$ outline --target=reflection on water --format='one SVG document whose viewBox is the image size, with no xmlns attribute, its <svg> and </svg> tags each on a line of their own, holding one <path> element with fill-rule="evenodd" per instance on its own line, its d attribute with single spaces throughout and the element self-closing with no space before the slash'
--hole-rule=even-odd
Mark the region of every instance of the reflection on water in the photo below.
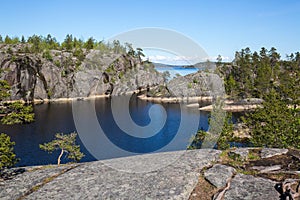
<svg viewBox="0 0 300 200">
<path fill-rule="evenodd" d="M 34 123 L 22 125 L 16 125 L 10 126 L 4 125 L 0 125 L 0 130 L 10 136 L 12 140 L 16 142 L 15 149 L 17 156 L 21 159 L 17 166 L 41 165 L 48 164 L 55 164 L 59 153 L 58 151 L 50 154 L 39 149 L 39 144 L 47 142 L 53 139 L 55 134 L 59 132 L 68 133 L 76 131 L 73 119 L 72 110 L 72 103 L 54 103 L 50 104 L 37 105 L 34 109 L 36 118 Z M 113 119 L 110 104 L 110 99 L 97 99 L 95 106 L 98 120 L 106 135 L 113 143 L 129 151 L 142 153 L 147 152 L 151 152 L 160 148 L 172 140 L 176 133 L 182 116 L 188 118 L 194 115 L 200 115 L 200 119 L 198 123 L 200 128 L 207 130 L 208 126 L 208 113 L 196 111 L 185 109 L 184 113 L 180 113 L 180 106 L 177 104 L 161 104 L 167 113 L 167 121 L 159 133 L 150 140 L 134 140 L 120 130 Z M 144 126 L 150 123 L 150 119 L 148 113 L 149 109 L 153 103 L 147 102 L 132 98 L 130 102 L 130 114 L 133 120 L 137 125 Z M 85 156 L 82 160 L 83 162 L 96 160 L 87 150 L 79 138 L 77 139 Z M 107 150 L 109 156 L 105 158 L 112 158 L 121 156 Z M 177 150 L 182 149 L 182 143 L 177 146 L 169 150 Z M 154 109 L 155 115 L 159 116 L 162 112 L 158 109 Z M 190 136 L 179 139 L 185 144 Z M 62 164 L 67 162 L 67 158 L 63 158 Z M 89 101 L 81 101 L 80 103 L 89 103 Z"/>
</svg>

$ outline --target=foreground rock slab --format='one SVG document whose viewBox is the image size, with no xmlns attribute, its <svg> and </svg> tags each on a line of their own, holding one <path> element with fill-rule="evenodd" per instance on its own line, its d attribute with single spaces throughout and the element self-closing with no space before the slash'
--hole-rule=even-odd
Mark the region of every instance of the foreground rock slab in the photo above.
<svg viewBox="0 0 300 200">
<path fill-rule="evenodd" d="M 87 163 L 83 163 L 76 167 L 61 174 L 39 188 L 29 193 L 26 187 L 22 193 L 18 193 L 19 189 L 18 182 L 26 182 L 26 180 L 35 180 L 35 182 L 27 187 L 35 185 L 44 177 L 49 175 L 53 169 L 39 170 L 38 176 L 30 171 L 19 175 L 9 182 L 4 181 L 0 189 L 0 194 L 7 199 L 17 199 L 21 197 L 24 199 L 116 199 L 188 199 L 190 194 L 196 185 L 202 168 L 210 165 L 217 160 L 221 152 L 216 150 L 195 150 L 183 152 L 182 151 L 154 154 L 131 157 L 127 160 L 131 163 L 127 163 L 125 158 L 117 159 L 113 159 L 114 164 L 118 163 L 125 166 L 130 166 L 130 172 L 132 169 L 132 163 L 143 161 L 145 156 L 151 161 L 152 166 L 159 163 L 164 164 L 162 158 L 180 156 L 176 161 L 162 168 L 151 171 L 140 173 L 135 173 L 117 170 L 106 165 L 100 161 Z M 2 194 L 3 188 L 12 188 L 5 193 Z"/>
<path fill-rule="evenodd" d="M 267 179 L 256 177 L 249 175 L 237 174 L 232 180 L 230 183 L 230 188 L 226 192 L 224 198 L 224 200 L 254 200 L 252 199 L 259 200 L 274 200 L 279 199 L 279 194 L 274 187 L 276 184 L 276 182 Z"/>
<path fill-rule="evenodd" d="M 23 196 L 31 190 L 33 189 L 44 182 L 47 178 L 54 177 L 76 166 L 62 166 L 60 167 L 45 168 L 42 170 L 27 168 L 27 170 L 31 170 L 18 175 L 12 179 L 0 182 L 0 198 L 1 200 L 5 200 L 18 199 Z"/>
</svg>

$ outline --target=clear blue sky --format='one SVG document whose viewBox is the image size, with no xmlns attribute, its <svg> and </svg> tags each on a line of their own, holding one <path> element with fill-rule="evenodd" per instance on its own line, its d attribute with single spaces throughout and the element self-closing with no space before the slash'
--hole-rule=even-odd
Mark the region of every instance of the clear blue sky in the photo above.
<svg viewBox="0 0 300 200">
<path fill-rule="evenodd" d="M 34 34 L 47 36 L 48 32 L 62 42 L 66 34 L 70 33 L 77 37 L 87 39 L 90 35 L 99 40 L 106 39 L 118 33 L 137 28 L 146 27 L 160 27 L 175 30 L 193 39 L 204 48 L 211 58 L 220 54 L 225 57 L 233 58 L 234 52 L 242 48 L 249 47 L 253 50 L 258 50 L 263 46 L 268 48 L 275 46 L 284 58 L 287 53 L 300 51 L 300 1 L 296 0 L 226 0 L 221 1 L 209 0 L 205 1 L 197 0 L 184 1 L 170 0 L 105 0 L 26 0 L 8 0 L 1 1 L 0 24 L 0 34 L 14 36 L 29 36 Z"/>
</svg>

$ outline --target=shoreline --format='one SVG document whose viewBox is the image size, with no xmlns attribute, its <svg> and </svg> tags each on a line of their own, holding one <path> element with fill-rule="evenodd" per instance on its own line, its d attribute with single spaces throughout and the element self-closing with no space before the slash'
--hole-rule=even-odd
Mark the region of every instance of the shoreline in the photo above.
<svg viewBox="0 0 300 200">
<path fill-rule="evenodd" d="M 140 95 L 136 97 L 140 99 L 141 100 L 143 100 L 156 103 L 182 103 L 180 102 L 189 103 L 198 103 L 200 101 L 208 101 L 206 102 L 212 101 L 213 98 L 210 96 L 205 96 L 187 97 L 148 97 L 145 95 Z"/>
<path fill-rule="evenodd" d="M 186 106 L 193 109 L 199 109 L 197 110 L 202 111 L 211 112 L 213 109 L 213 105 L 209 105 L 201 107 L 200 108 L 199 102 L 212 102 L 213 98 L 213 97 L 209 96 L 187 97 L 148 97 L 145 95 L 141 95 L 137 97 L 139 98 L 139 99 L 151 102 L 158 103 L 188 103 Z M 241 112 L 255 109 L 262 106 L 261 104 L 255 103 L 235 104 L 234 100 L 224 100 L 225 105 L 224 105 L 223 109 L 224 111 L 235 112 Z"/>
<path fill-rule="evenodd" d="M 76 97 L 64 98 L 46 99 L 34 99 L 31 101 L 28 102 L 37 105 L 41 104 L 54 103 L 65 103 L 75 101 L 73 100 L 80 101 L 84 101 L 93 99 L 104 98 L 108 98 L 111 96 L 109 95 L 92 95 L 94 96 L 84 97 Z M 26 103 L 26 101 L 22 99 L 18 100 L 13 100 L 1 101 L 4 103 L 10 103 L 19 102 Z"/>
</svg>

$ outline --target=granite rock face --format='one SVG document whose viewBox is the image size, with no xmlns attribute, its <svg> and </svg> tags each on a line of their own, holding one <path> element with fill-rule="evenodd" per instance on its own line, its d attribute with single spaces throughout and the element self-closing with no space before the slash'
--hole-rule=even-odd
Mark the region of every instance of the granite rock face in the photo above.
<svg viewBox="0 0 300 200">
<path fill-rule="evenodd" d="M 75 52 L 70 52 L 54 50 L 50 50 L 50 58 L 44 58 L 43 53 L 32 53 L 24 50 L 25 45 L 17 44 L 19 45 L 0 45 L 0 70 L 2 71 L 0 78 L 8 81 L 11 86 L 11 100 L 17 100 L 22 99 L 26 101 L 30 101 L 34 99 L 50 99 L 80 97 L 86 97 L 105 94 L 117 95 L 141 89 L 145 89 L 152 86 L 162 84 L 164 80 L 162 75 L 156 71 L 151 63 L 141 61 L 138 57 L 127 54 L 110 54 L 104 53 L 99 50 L 84 51 L 84 59 L 75 55 Z"/>
<path fill-rule="evenodd" d="M 17 199 L 21 197 L 24 199 L 115 199 L 188 199 L 190 194 L 194 188 L 198 181 L 198 177 L 202 168 L 209 165 L 217 160 L 221 152 L 216 150 L 204 150 L 182 151 L 150 154 L 125 158 L 108 160 L 104 162 L 100 161 L 86 163 L 82 163 L 62 173 L 63 167 L 58 168 L 42 169 L 24 173 L 17 176 L 11 180 L 0 182 L 0 195 L 1 199 Z M 140 163 L 146 160 L 151 163 L 148 167 L 158 166 L 162 164 L 162 157 L 167 158 L 171 158 L 178 157 L 178 159 L 166 166 L 145 172 L 141 173 L 136 173 L 132 171 L 120 170 L 111 167 L 112 162 L 116 166 L 122 166 L 134 170 L 135 166 L 138 168 Z M 36 190 L 29 190 L 42 183 L 46 180 L 51 180 L 45 184 L 43 184 Z"/>
<path fill-rule="evenodd" d="M 167 84 L 167 87 L 171 94 L 171 96 L 182 97 L 206 96 L 215 95 L 221 96 L 226 93 L 225 92 L 223 82 L 218 75 L 211 73 L 206 73 L 202 71 L 199 71 L 199 72 L 191 74 L 184 76 L 180 76 L 173 79 Z"/>
<path fill-rule="evenodd" d="M 252 199 L 263 200 L 273 200 L 280 199 L 280 191 L 275 190 L 279 183 L 266 178 L 242 174 L 232 167 L 221 164 L 215 164 L 219 159 L 222 152 L 217 150 L 205 149 L 168 152 L 149 154 L 99 161 L 69 165 L 63 165 L 59 167 L 54 166 L 50 166 L 35 168 L 26 168 L 25 172 L 18 174 L 7 180 L 0 180 L 0 199 L 95 199 L 189 199 L 192 193 L 196 187 L 203 187 L 198 182 L 201 171 L 204 171 L 204 178 L 217 188 L 218 192 L 214 196 L 215 199 L 236 200 Z M 210 169 L 204 169 L 209 166 L 213 166 Z M 167 160 L 171 161 L 166 164 Z M 206 193 L 200 195 L 206 195 Z"/>
</svg>

